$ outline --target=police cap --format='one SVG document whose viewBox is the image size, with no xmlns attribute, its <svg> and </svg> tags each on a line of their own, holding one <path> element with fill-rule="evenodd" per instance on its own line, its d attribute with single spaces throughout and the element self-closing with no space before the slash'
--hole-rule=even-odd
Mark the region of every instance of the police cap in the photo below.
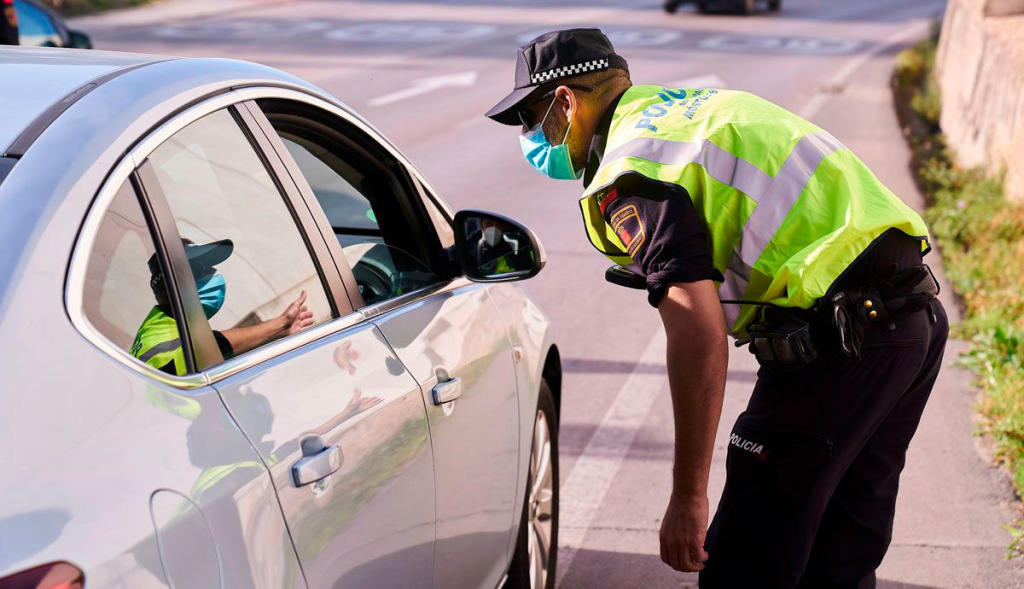
<svg viewBox="0 0 1024 589">
<path fill-rule="evenodd" d="M 579 28 L 548 32 L 538 37 L 518 49 L 515 70 L 515 86 L 512 92 L 487 112 L 485 116 L 505 125 L 521 125 L 517 112 L 522 103 L 543 85 L 582 74 L 614 68 L 629 71 L 625 59 L 615 53 L 611 41 L 597 28 Z"/>
</svg>

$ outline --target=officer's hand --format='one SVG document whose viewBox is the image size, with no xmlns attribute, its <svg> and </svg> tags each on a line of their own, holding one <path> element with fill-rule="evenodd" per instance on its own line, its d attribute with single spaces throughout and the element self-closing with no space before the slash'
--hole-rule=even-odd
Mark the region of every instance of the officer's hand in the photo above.
<svg viewBox="0 0 1024 589">
<path fill-rule="evenodd" d="M 708 518 L 708 502 L 705 494 L 698 497 L 677 497 L 673 494 L 664 516 L 660 532 L 661 559 L 675 570 L 685 572 L 701 571 L 709 555 L 703 550 Z"/>
<path fill-rule="evenodd" d="M 292 335 L 314 324 L 312 312 L 305 305 L 307 294 L 304 289 L 297 298 L 289 304 L 280 316 L 284 324 L 284 331 L 286 335 Z"/>
</svg>

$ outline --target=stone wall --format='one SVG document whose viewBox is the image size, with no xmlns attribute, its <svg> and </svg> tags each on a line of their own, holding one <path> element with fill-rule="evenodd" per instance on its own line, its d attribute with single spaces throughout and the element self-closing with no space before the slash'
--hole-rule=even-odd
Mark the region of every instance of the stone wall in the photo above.
<svg viewBox="0 0 1024 589">
<path fill-rule="evenodd" d="M 941 124 L 960 166 L 984 166 L 994 173 L 1006 171 L 1006 194 L 1013 200 L 1024 202 L 1024 0 L 948 0 L 937 57 L 937 74 L 943 101 Z"/>
</svg>

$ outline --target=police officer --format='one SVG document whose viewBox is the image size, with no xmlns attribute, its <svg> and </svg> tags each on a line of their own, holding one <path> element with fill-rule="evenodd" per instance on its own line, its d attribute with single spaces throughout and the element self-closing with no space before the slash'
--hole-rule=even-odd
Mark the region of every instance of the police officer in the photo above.
<svg viewBox="0 0 1024 589">
<path fill-rule="evenodd" d="M 542 173 L 554 179 L 582 179 L 585 187 L 580 205 L 588 237 L 598 250 L 641 277 L 650 303 L 658 309 L 667 334 L 667 366 L 675 420 L 673 487 L 660 532 L 662 560 L 679 571 L 700 571 L 701 587 L 871 587 L 890 540 L 899 477 L 909 445 L 939 369 L 948 329 L 936 285 L 922 258 L 930 246 L 922 219 L 889 191 L 851 151 L 821 128 L 745 91 L 630 84 L 627 64 L 598 29 L 572 29 L 544 34 L 518 50 L 513 91 L 486 114 L 496 122 L 522 127 L 520 140 L 525 160 Z M 714 520 L 708 529 L 707 482 L 727 371 L 727 333 L 750 345 L 762 366 L 747 408 L 732 428 L 726 464 L 727 480 Z"/>
<path fill-rule="evenodd" d="M 150 285 L 157 304 L 151 309 L 138 330 L 130 352 L 133 356 L 157 369 L 172 375 L 185 375 L 187 371 L 177 323 L 169 302 L 167 287 L 156 254 L 147 261 L 151 274 Z M 279 337 L 296 333 L 313 324 L 313 315 L 305 305 L 306 292 L 302 291 L 279 316 L 249 326 L 235 327 L 222 331 L 213 330 L 213 334 L 223 357 L 227 359 Z M 184 238 L 183 243 L 188 261 L 196 283 L 199 299 L 207 319 L 212 318 L 222 307 L 226 299 L 227 283 L 215 266 L 225 261 L 233 251 L 233 241 L 226 239 L 200 245 Z"/>
<path fill-rule="evenodd" d="M 19 32 L 16 8 L 14 4 L 14 0 L 0 0 L 0 9 L 2 9 L 2 14 L 0 14 L 0 45 L 19 45 Z"/>
</svg>

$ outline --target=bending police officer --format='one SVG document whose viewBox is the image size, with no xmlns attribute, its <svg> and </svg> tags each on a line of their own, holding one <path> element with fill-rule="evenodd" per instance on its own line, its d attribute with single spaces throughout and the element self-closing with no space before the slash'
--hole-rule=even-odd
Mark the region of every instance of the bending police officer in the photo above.
<svg viewBox="0 0 1024 589">
<path fill-rule="evenodd" d="M 597 250 L 641 277 L 666 329 L 668 374 L 675 421 L 673 487 L 660 532 L 662 559 L 678 571 L 700 571 L 701 587 L 871 587 L 890 540 L 899 477 L 910 442 L 938 372 L 948 330 L 933 277 L 920 260 L 929 249 L 927 230 L 919 216 L 889 191 L 853 153 L 825 131 L 774 104 L 742 91 L 631 85 L 626 62 L 598 29 L 574 29 L 544 34 L 518 50 L 514 90 L 486 114 L 497 122 L 520 127 L 523 156 L 535 168 L 552 179 L 583 179 L 585 190 L 580 205 L 588 237 Z M 733 426 L 728 450 L 726 486 L 709 529 L 707 489 L 712 450 L 722 406 L 728 358 L 727 333 L 750 345 L 762 366 L 747 409 Z"/>
</svg>

